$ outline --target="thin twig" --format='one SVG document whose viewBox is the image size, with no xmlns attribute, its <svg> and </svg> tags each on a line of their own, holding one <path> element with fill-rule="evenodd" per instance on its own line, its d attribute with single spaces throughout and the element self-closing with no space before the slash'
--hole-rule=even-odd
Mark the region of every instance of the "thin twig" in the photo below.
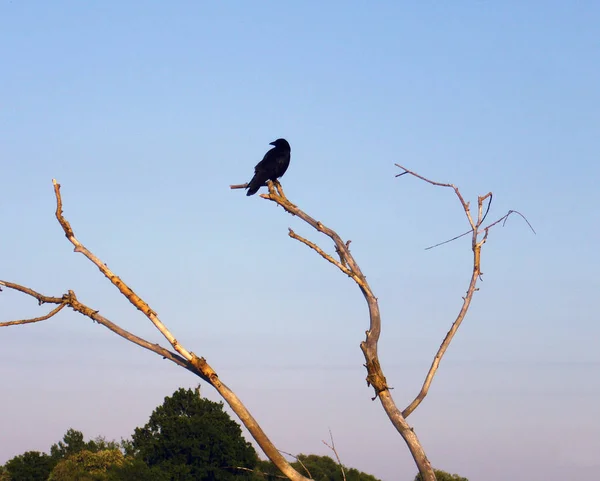
<svg viewBox="0 0 600 481">
<path fill-rule="evenodd" d="M 346 481 L 346 477 L 345 470 L 337 451 L 335 447 L 333 436 L 330 428 L 329 430 L 330 437 L 331 443 L 331 445 L 326 442 L 327 441 L 322 440 L 323 444 L 324 444 L 333 451 L 337 460 L 339 466 L 342 474 L 343 480 Z"/>
<path fill-rule="evenodd" d="M 230 189 L 243 189 L 247 188 L 249 184 L 247 183 L 243 183 L 245 184 L 238 184 L 230 185 Z"/>
<path fill-rule="evenodd" d="M 479 231 L 484 230 L 487 234 L 488 230 L 501 222 L 504 226 L 508 218 L 512 214 L 517 214 L 522 217 L 534 234 L 536 234 L 536 232 L 530 223 L 524 215 L 517 211 L 513 210 L 509 210 L 507 214 L 498 219 L 486 227 L 479 229 Z M 431 246 L 426 247 L 425 250 L 429 250 L 451 242 L 472 233 L 472 229 L 459 235 L 447 240 Z M 486 210 L 486 214 L 482 217 L 485 219 L 488 213 Z"/>
<path fill-rule="evenodd" d="M 272 474 L 263 472 L 256 469 L 252 469 L 238 466 L 232 466 L 227 468 L 237 470 L 254 473 L 266 479 L 270 479 L 274 478 L 281 479 L 289 479 L 285 476 L 276 474 Z"/>
<path fill-rule="evenodd" d="M 316 220 L 298 208 L 295 204 L 291 203 L 285 195 L 280 195 L 279 192 L 283 192 L 281 185 L 276 188 L 276 184 L 268 180 L 269 194 L 260 194 L 261 197 L 274 202 L 282 207 L 291 214 L 297 216 L 313 227 L 313 228 L 331 238 L 334 242 L 337 253 L 341 252 L 347 263 L 348 267 L 341 270 L 352 278 L 359 286 L 363 290 L 363 294 L 367 293 L 372 296 L 372 293 L 358 265 L 350 253 L 349 246 L 350 240 L 346 245 L 336 232 L 329 228 L 319 221 Z M 312 248 L 321 255 L 322 250 L 313 243 L 304 239 L 306 245 Z M 325 257 L 330 262 L 340 268 L 340 264 Z M 300 236 L 298 236 L 295 233 L 289 237 L 300 239 Z M 316 251 L 315 247 L 320 249 Z"/>
<path fill-rule="evenodd" d="M 469 207 L 469 203 L 465 201 L 462 195 L 459 190 L 454 184 L 437 182 L 429 179 L 406 168 L 399 164 L 394 164 L 399 168 L 403 169 L 403 173 L 396 175 L 398 177 L 405 174 L 409 174 L 426 182 L 432 185 L 437 186 L 449 188 L 453 189 L 465 211 L 470 224 L 472 229 L 475 229 L 475 225 L 471 217 Z"/>
<path fill-rule="evenodd" d="M 29 319 L 10 321 L 4 322 L 0 322 L 0 327 L 5 327 L 15 325 L 20 325 L 25 324 L 34 323 L 46 320 L 52 317 L 65 307 L 66 303 L 61 303 L 57 307 L 53 309 L 47 314 L 43 316 Z"/>
<path fill-rule="evenodd" d="M 279 450 L 279 452 L 289 456 L 295 459 L 302 467 L 306 472 L 311 479 L 313 478 L 312 475 L 309 470 L 304 464 L 300 458 L 300 457 L 284 451 L 283 450 Z"/>
<path fill-rule="evenodd" d="M 55 304 L 59 304 L 64 301 L 64 297 L 56 297 L 46 296 L 30 288 L 14 283 L 7 281 L 1 280 L 0 284 L 6 287 L 16 291 L 21 292 L 37 299 L 39 305 L 46 303 Z"/>
<path fill-rule="evenodd" d="M 507 214 L 486 227 L 485 226 L 484 230 L 488 230 L 495 225 L 501 222 L 502 222 L 504 226 L 510 215 L 514 213 L 520 216 L 526 222 L 528 226 L 535 235 L 537 234 L 536 232 L 528 220 L 523 214 L 518 211 L 514 210 L 509 210 Z"/>
<path fill-rule="evenodd" d="M 493 196 L 492 192 L 490 192 L 486 195 L 489 196 L 489 202 L 488 202 L 486 211 L 482 218 L 478 221 L 478 225 L 481 225 L 485 220 L 490 210 L 493 198 Z"/>
<path fill-rule="evenodd" d="M 426 247 L 425 250 L 429 250 L 440 246 L 454 241 L 467 235 L 471 233 L 472 229 L 470 230 L 465 232 L 452 238 L 434 245 Z"/>
<path fill-rule="evenodd" d="M 333 257 L 326 253 L 318 246 L 312 242 L 302 237 L 297 234 L 289 227 L 289 236 L 299 241 L 314 250 L 325 259 L 340 269 L 344 273 L 350 277 L 353 277 L 353 273 L 346 267 L 339 262 L 334 259 Z"/>
<path fill-rule="evenodd" d="M 99 312 L 80 302 L 74 292 L 71 290 L 60 298 L 56 297 L 45 296 L 30 288 L 17 284 L 6 281 L 0 281 L 0 285 L 25 294 L 35 298 L 41 303 L 58 304 L 56 308 L 43 318 L 48 318 L 54 315 L 66 306 L 68 306 L 77 312 L 97 322 L 123 338 L 139 346 L 154 352 L 167 359 L 193 372 L 203 378 L 202 373 L 198 372 L 184 359 L 180 356 L 168 350 L 157 344 L 151 343 L 121 328 L 106 318 L 100 315 Z M 0 327 L 11 325 L 16 321 L 12 321 L 8 323 L 0 323 Z"/>
</svg>

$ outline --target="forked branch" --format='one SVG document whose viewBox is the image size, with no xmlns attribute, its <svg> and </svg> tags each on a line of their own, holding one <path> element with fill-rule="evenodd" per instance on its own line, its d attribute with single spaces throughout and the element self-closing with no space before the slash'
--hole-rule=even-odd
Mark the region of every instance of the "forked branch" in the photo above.
<svg viewBox="0 0 600 481">
<path fill-rule="evenodd" d="M 489 212 L 493 196 L 491 192 L 478 197 L 476 221 L 472 217 L 469 203 L 465 201 L 458 188 L 452 184 L 433 181 L 418 174 L 400 165 L 396 164 L 403 171 L 395 176 L 398 177 L 409 174 L 434 186 L 452 188 L 460 202 L 471 229 L 464 233 L 453 238 L 430 247 L 428 249 L 442 245 L 471 233 L 471 247 L 473 254 L 473 268 L 466 294 L 463 298 L 463 303 L 456 318 L 437 351 L 420 391 L 412 402 L 403 410 L 402 414 L 406 418 L 417 408 L 426 396 L 443 357 L 468 311 L 474 294 L 477 290 L 477 281 L 482 277 L 481 266 L 481 249 L 487 240 L 490 228 L 507 219 L 511 213 L 516 213 L 522 216 L 529 226 L 533 229 L 527 220 L 519 212 L 511 211 L 496 221 L 486 227 L 481 227 Z M 484 206 L 488 200 L 484 213 Z M 483 236 L 479 235 L 483 232 Z"/>
<path fill-rule="evenodd" d="M 292 481 L 308 481 L 308 479 L 296 471 L 279 452 L 237 396 L 219 378 L 217 374 L 205 359 L 197 356 L 183 347 L 157 316 L 156 312 L 123 281 L 117 276 L 98 258 L 77 239 L 70 224 L 63 215 L 60 187 L 57 181 L 53 180 L 54 190 L 56 198 L 56 217 L 68 240 L 74 247 L 75 252 L 81 253 L 92 262 L 117 289 L 138 309 L 143 312 L 146 316 L 169 342 L 177 353 L 172 352 L 156 344 L 151 343 L 121 328 L 78 300 L 74 292 L 70 291 L 61 297 L 50 297 L 39 293 L 30 288 L 6 281 L 0 281 L 0 285 L 33 297 L 41 304 L 48 303 L 58 305 L 51 312 L 38 318 L 0 323 L 0 327 L 43 321 L 49 319 L 66 306 L 103 325 L 127 340 L 156 353 L 189 370 L 211 384 L 221 395 L 240 419 L 268 457 Z"/>
<path fill-rule="evenodd" d="M 69 307 L 73 310 L 97 322 L 123 338 L 139 346 L 154 352 L 159 355 L 203 377 L 202 373 L 198 373 L 187 361 L 177 354 L 166 349 L 157 344 L 153 344 L 123 329 L 103 316 L 100 315 L 98 311 L 91 308 L 85 304 L 80 302 L 72 290 L 60 297 L 46 296 L 30 288 L 21 285 L 6 281 L 0 280 L 0 285 L 15 291 L 25 294 L 38 300 L 38 304 L 59 304 L 48 315 L 26 321 L 33 322 L 47 320 L 65 307 Z M 13 325 L 23 324 L 26 322 L 20 321 L 9 321 L 0 323 L 0 327 L 5 327 Z"/>
<path fill-rule="evenodd" d="M 424 481 L 435 481 L 433 470 L 416 434 L 408 424 L 392 398 L 391 393 L 379 361 L 377 347 L 381 329 L 381 321 L 378 301 L 350 250 L 350 241 L 344 242 L 335 231 L 309 215 L 287 199 L 279 182 L 268 181 L 268 193 L 260 196 L 277 204 L 289 213 L 301 219 L 316 230 L 330 238 L 334 242 L 335 251 L 340 258 L 339 262 L 313 242 L 299 236 L 290 229 L 290 236 L 307 246 L 351 278 L 358 286 L 366 300 L 370 318 L 369 328 L 366 332 L 366 338 L 360 345 L 366 362 L 365 366 L 367 371 L 367 385 L 372 386 L 375 394 L 374 399 L 378 398 L 391 421 L 394 426 L 406 442 Z M 240 188 L 234 185 L 230 188 Z"/>
<path fill-rule="evenodd" d="M 64 218 L 62 208 L 62 200 L 60 192 L 60 184 L 53 178 L 53 183 L 57 205 L 55 215 L 67 238 L 74 247 L 74 251 L 81 253 L 94 264 L 95 264 L 105 277 L 139 310 L 146 316 L 163 335 L 180 355 L 187 360 L 191 362 L 193 358 L 192 354 L 179 344 L 175 338 L 159 319 L 155 311 L 152 310 L 146 302 L 142 299 L 126 284 L 108 268 L 108 266 L 99 259 L 90 251 L 77 239 L 69 222 Z"/>
<path fill-rule="evenodd" d="M 52 317 L 65 307 L 66 305 L 65 303 L 61 303 L 47 314 L 39 317 L 32 318 L 12 321 L 0 322 L 0 327 L 5 327 L 15 325 L 21 325 L 25 324 L 34 323 L 46 320 Z M 1 280 L 0 285 L 5 285 Z"/>
</svg>

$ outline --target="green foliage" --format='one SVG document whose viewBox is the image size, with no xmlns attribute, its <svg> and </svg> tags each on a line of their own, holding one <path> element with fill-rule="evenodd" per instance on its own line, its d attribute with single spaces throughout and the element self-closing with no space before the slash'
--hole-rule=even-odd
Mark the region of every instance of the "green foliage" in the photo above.
<svg viewBox="0 0 600 481">
<path fill-rule="evenodd" d="M 51 479 L 94 480 L 98 479 L 93 469 L 84 476 L 85 466 L 82 471 L 75 471 L 73 457 L 81 453 L 94 453 L 107 450 L 114 450 L 118 448 L 118 444 L 113 441 L 107 441 L 101 437 L 85 442 L 82 432 L 72 429 L 68 429 L 62 440 L 51 446 L 50 455 L 33 451 L 27 452 L 12 459 L 5 465 L 6 475 L 0 473 L 0 481 L 4 481 L 10 479 L 14 481 L 46 481 L 52 475 Z M 81 459 L 87 461 L 90 455 L 86 454 Z M 71 472 L 77 472 L 70 477 L 65 477 Z"/>
<path fill-rule="evenodd" d="M 297 461 L 291 464 L 299 473 L 311 478 L 315 481 L 343 481 L 344 478 L 340 467 L 338 463 L 328 456 L 308 455 L 300 454 Z M 265 474 L 262 478 L 270 481 L 277 479 L 276 476 L 282 476 L 279 471 L 270 461 L 260 461 L 255 470 Z M 353 468 L 344 467 L 346 478 L 347 481 L 380 481 L 373 476 L 357 470 Z M 310 471 L 310 475 L 306 470 Z"/>
<path fill-rule="evenodd" d="M 48 481 L 104 481 L 108 479 L 107 471 L 112 465 L 121 466 L 124 462 L 124 455 L 119 449 L 110 449 L 93 452 L 89 450 L 83 450 L 69 456 L 59 461 L 50 474 Z"/>
<path fill-rule="evenodd" d="M 63 437 L 63 440 L 51 446 L 50 451 L 52 458 L 56 460 L 56 461 L 67 458 L 72 455 L 80 452 L 86 450 L 94 453 L 99 451 L 108 450 L 114 450 L 119 448 L 119 444 L 114 441 L 107 441 L 102 437 L 98 437 L 85 443 L 83 434 L 79 431 L 69 428 Z"/>
<path fill-rule="evenodd" d="M 36 451 L 29 451 L 17 456 L 6 462 L 5 469 L 12 481 L 46 481 L 56 462 L 47 454 Z"/>
<path fill-rule="evenodd" d="M 120 443 L 120 447 L 123 452 L 124 452 L 126 456 L 133 456 L 135 452 L 135 449 L 131 440 L 127 439 L 122 439 Z"/>
<path fill-rule="evenodd" d="M 223 404 L 203 399 L 192 390 L 179 389 L 170 397 L 166 397 L 164 403 L 155 409 L 146 425 L 141 428 L 136 428 L 132 439 L 132 443 L 136 456 L 143 460 L 150 468 L 157 468 L 169 474 L 174 481 L 226 481 L 243 477 L 251 478 L 252 474 L 244 474 L 235 467 L 254 468 L 257 463 L 257 456 L 251 444 L 245 441 L 239 425 L 230 418 L 223 410 Z"/>
<path fill-rule="evenodd" d="M 67 430 L 62 440 L 50 447 L 51 455 L 37 452 L 27 452 L 10 460 L 4 468 L 0 465 L 0 481 L 226 481 L 244 479 L 248 481 L 273 481 L 282 479 L 281 472 L 269 461 L 259 461 L 252 445 L 244 440 L 240 426 L 223 411 L 223 403 L 217 403 L 201 398 L 192 390 L 179 389 L 154 410 L 147 424 L 141 428 L 136 428 L 132 439 L 117 443 L 100 437 L 86 442 L 82 433 L 73 429 Z M 341 467 L 329 456 L 301 455 L 292 465 L 300 472 L 308 475 L 302 465 L 306 466 L 315 481 L 343 481 Z M 347 481 L 379 481 L 375 477 L 352 468 L 344 468 Z M 438 477 L 438 481 L 468 481 L 458 477 Z"/>
<path fill-rule="evenodd" d="M 257 474 L 257 479 L 265 479 L 269 480 L 276 479 L 276 476 L 281 476 L 281 473 L 277 467 L 270 461 L 262 460 L 258 460 L 257 464 L 254 468 Z"/>
<path fill-rule="evenodd" d="M 141 460 L 126 456 L 118 449 L 108 449 L 94 452 L 87 450 L 80 451 L 58 462 L 47 481 L 170 481 L 171 477 L 167 474 L 157 469 L 151 469 Z M 117 443 L 107 443 L 113 445 Z"/>
<path fill-rule="evenodd" d="M 436 476 L 437 481 L 468 481 L 468 479 L 460 476 L 456 474 L 451 474 L 447 472 L 441 470 L 433 469 Z M 414 481 L 422 481 L 422 477 L 420 473 L 415 477 Z"/>
<path fill-rule="evenodd" d="M 110 467 L 107 472 L 107 481 L 169 481 L 172 479 L 169 474 L 164 472 L 157 468 L 151 468 L 140 459 L 126 457 L 124 462 L 120 465 L 114 465 Z"/>
<path fill-rule="evenodd" d="M 114 441 L 108 441 L 102 436 L 97 436 L 94 440 L 90 440 L 86 445 L 86 449 L 94 452 L 106 450 L 116 450 L 121 448 L 121 443 Z"/>
<path fill-rule="evenodd" d="M 343 476 L 342 471 L 338 463 L 328 456 L 309 455 L 299 454 L 297 462 L 292 463 L 295 469 L 304 474 L 303 464 L 310 473 L 315 481 L 343 481 Z M 371 475 L 359 471 L 353 468 L 344 468 L 347 481 L 380 481 Z"/>
<path fill-rule="evenodd" d="M 86 444 L 82 433 L 71 428 L 69 428 L 63 437 L 63 440 L 51 446 L 50 453 L 53 458 L 57 460 L 62 459 L 86 449 Z"/>
</svg>

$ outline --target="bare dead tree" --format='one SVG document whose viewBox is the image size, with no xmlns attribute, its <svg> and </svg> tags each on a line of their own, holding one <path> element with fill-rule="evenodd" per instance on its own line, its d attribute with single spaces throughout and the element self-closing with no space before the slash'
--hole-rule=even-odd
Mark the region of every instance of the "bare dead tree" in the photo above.
<svg viewBox="0 0 600 481">
<path fill-rule="evenodd" d="M 329 254 L 315 243 L 297 234 L 290 227 L 288 235 L 306 245 L 349 277 L 357 284 L 367 303 L 370 321 L 365 340 L 360 344 L 365 360 L 367 385 L 374 388 L 373 400 L 378 399 L 393 425 L 405 441 L 424 481 L 436 481 L 433 469 L 417 436 L 406 420 L 425 398 L 442 358 L 466 314 L 476 289 L 476 284 L 481 275 L 480 259 L 482 246 L 486 242 L 490 228 L 507 219 L 514 211 L 509 211 L 505 216 L 482 228 L 492 197 L 491 193 L 479 197 L 476 220 L 472 217 L 469 205 L 454 185 L 432 181 L 398 165 L 403 171 L 398 176 L 409 174 L 435 186 L 452 188 L 459 199 L 471 226 L 470 230 L 463 235 L 472 234 L 473 270 L 470 283 L 460 311 L 439 349 L 417 397 L 401 412 L 393 399 L 378 357 L 378 342 L 381 332 L 381 318 L 377 299 L 349 248 L 351 240 L 345 241 L 332 229 L 307 214 L 287 199 L 279 182 L 268 182 L 268 193 L 260 196 L 277 204 L 332 240 L 337 258 Z M 47 314 L 36 318 L 2 322 L 0 327 L 39 322 L 50 319 L 64 308 L 68 307 L 106 327 L 116 334 L 171 361 L 195 374 L 215 388 L 230 406 L 267 456 L 282 472 L 287 478 L 294 481 L 308 479 L 294 469 L 273 444 L 233 391 L 226 386 L 205 359 L 186 349 L 174 336 L 158 317 L 155 311 L 76 238 L 70 224 L 63 216 L 60 185 L 53 180 L 56 202 L 56 217 L 66 236 L 76 252 L 83 254 L 129 301 L 147 317 L 168 341 L 173 351 L 147 341 L 121 328 L 87 305 L 80 302 L 72 289 L 60 297 L 45 296 L 28 287 L 7 281 L 0 281 L 0 285 L 34 298 L 40 304 L 52 304 L 56 306 Z M 246 184 L 229 186 L 233 189 L 245 188 Z M 339 460 L 332 440 L 331 447 Z M 487 200 L 487 211 L 483 212 Z"/>
</svg>

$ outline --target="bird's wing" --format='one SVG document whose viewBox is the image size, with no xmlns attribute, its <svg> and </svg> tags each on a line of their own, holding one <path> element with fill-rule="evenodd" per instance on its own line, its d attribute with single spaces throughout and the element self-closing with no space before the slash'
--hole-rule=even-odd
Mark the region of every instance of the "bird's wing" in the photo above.
<svg viewBox="0 0 600 481">
<path fill-rule="evenodd" d="M 255 167 L 255 172 L 261 171 L 268 167 L 271 162 L 272 162 L 272 158 L 275 150 L 275 148 L 272 148 L 265 154 L 263 158 Z"/>
</svg>

